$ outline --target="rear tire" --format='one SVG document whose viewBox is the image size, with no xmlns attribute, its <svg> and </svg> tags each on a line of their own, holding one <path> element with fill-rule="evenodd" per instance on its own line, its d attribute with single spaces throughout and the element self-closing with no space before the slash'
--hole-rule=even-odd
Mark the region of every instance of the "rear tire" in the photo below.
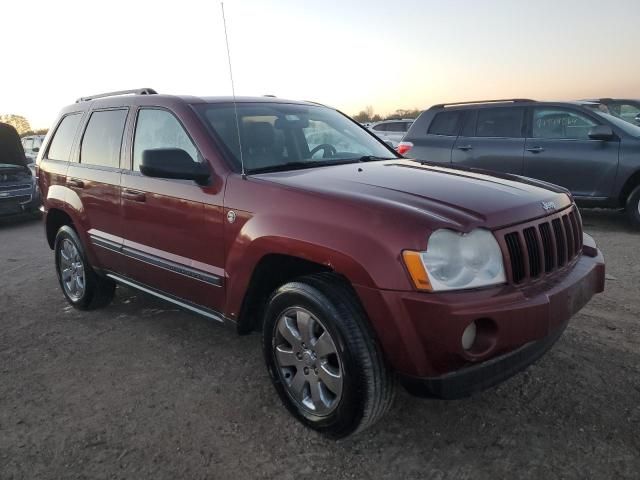
<svg viewBox="0 0 640 480">
<path fill-rule="evenodd" d="M 274 387 L 288 410 L 303 424 L 331 438 L 341 438 L 363 430 L 378 421 L 392 405 L 395 392 L 395 380 L 388 368 L 378 343 L 369 325 L 365 314 L 351 288 L 337 275 L 325 273 L 302 277 L 279 288 L 271 297 L 267 306 L 263 328 L 263 353 Z"/>
<path fill-rule="evenodd" d="M 640 186 L 637 186 L 631 193 L 627 198 L 626 209 L 626 213 L 629 220 L 632 226 L 637 229 L 640 229 Z"/>
<path fill-rule="evenodd" d="M 67 301 L 76 308 L 82 310 L 90 310 L 104 307 L 112 301 L 115 293 L 115 281 L 99 276 L 90 265 L 87 259 L 85 251 L 75 231 L 70 227 L 65 225 L 58 230 L 55 240 L 54 248 L 56 271 L 60 286 Z"/>
</svg>

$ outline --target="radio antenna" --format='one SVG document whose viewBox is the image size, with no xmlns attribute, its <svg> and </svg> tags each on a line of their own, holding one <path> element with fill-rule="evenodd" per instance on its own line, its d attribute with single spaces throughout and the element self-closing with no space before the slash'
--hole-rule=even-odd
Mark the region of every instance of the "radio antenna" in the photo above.
<svg viewBox="0 0 640 480">
<path fill-rule="evenodd" d="M 221 1 L 221 5 L 223 24 L 224 28 L 226 45 L 228 60 L 232 92 L 233 101 L 236 125 L 239 147 L 239 151 L 241 166 L 241 174 L 244 179 L 246 176 L 244 165 L 242 147 L 241 141 L 240 128 L 237 105 L 233 77 L 229 43 L 228 39 L 224 7 L 224 3 Z"/>
</svg>

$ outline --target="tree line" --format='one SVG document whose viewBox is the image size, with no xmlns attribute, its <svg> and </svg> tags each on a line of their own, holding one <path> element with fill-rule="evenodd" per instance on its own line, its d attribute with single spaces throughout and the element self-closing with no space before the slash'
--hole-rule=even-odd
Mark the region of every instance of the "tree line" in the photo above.
<svg viewBox="0 0 640 480">
<path fill-rule="evenodd" d="M 415 119 L 421 114 L 421 110 L 417 109 L 398 109 L 393 113 L 383 116 L 374 112 L 373 106 L 368 106 L 353 117 L 353 119 L 360 123 L 375 122 L 384 120 Z"/>
<path fill-rule="evenodd" d="M 48 129 L 32 129 L 32 128 L 29 122 L 24 116 L 12 114 L 2 114 L 0 117 L 0 123 L 4 123 L 13 126 L 21 137 L 32 135 L 43 135 L 47 133 Z"/>
</svg>

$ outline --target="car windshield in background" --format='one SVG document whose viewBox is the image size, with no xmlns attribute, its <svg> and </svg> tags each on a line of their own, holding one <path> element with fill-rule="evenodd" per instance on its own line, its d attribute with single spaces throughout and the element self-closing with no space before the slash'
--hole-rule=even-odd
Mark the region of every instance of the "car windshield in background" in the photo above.
<svg viewBox="0 0 640 480">
<path fill-rule="evenodd" d="M 396 158 L 393 153 L 367 132 L 340 113 L 327 107 L 294 104 L 262 103 L 251 103 L 239 102 L 237 106 L 238 123 L 236 123 L 235 108 L 232 103 L 195 105 L 196 110 L 224 144 L 239 170 L 241 150 L 246 172 L 254 173 L 312 167 L 371 160 Z M 241 140 L 241 149 L 238 143 L 238 135 Z"/>
<path fill-rule="evenodd" d="M 619 128 L 625 131 L 625 133 L 637 138 L 640 138 L 640 127 L 627 122 L 613 115 L 605 113 L 599 111 L 595 111 L 595 113 L 605 119 Z"/>
</svg>

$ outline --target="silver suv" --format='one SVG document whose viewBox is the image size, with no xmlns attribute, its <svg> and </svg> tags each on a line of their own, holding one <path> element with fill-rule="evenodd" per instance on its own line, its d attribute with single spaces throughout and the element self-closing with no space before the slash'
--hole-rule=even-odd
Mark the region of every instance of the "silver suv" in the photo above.
<svg viewBox="0 0 640 480">
<path fill-rule="evenodd" d="M 404 119 L 400 120 L 388 120 L 375 123 L 368 127 L 368 129 L 385 142 L 395 148 L 407 132 L 413 123 L 415 119 Z"/>
</svg>

